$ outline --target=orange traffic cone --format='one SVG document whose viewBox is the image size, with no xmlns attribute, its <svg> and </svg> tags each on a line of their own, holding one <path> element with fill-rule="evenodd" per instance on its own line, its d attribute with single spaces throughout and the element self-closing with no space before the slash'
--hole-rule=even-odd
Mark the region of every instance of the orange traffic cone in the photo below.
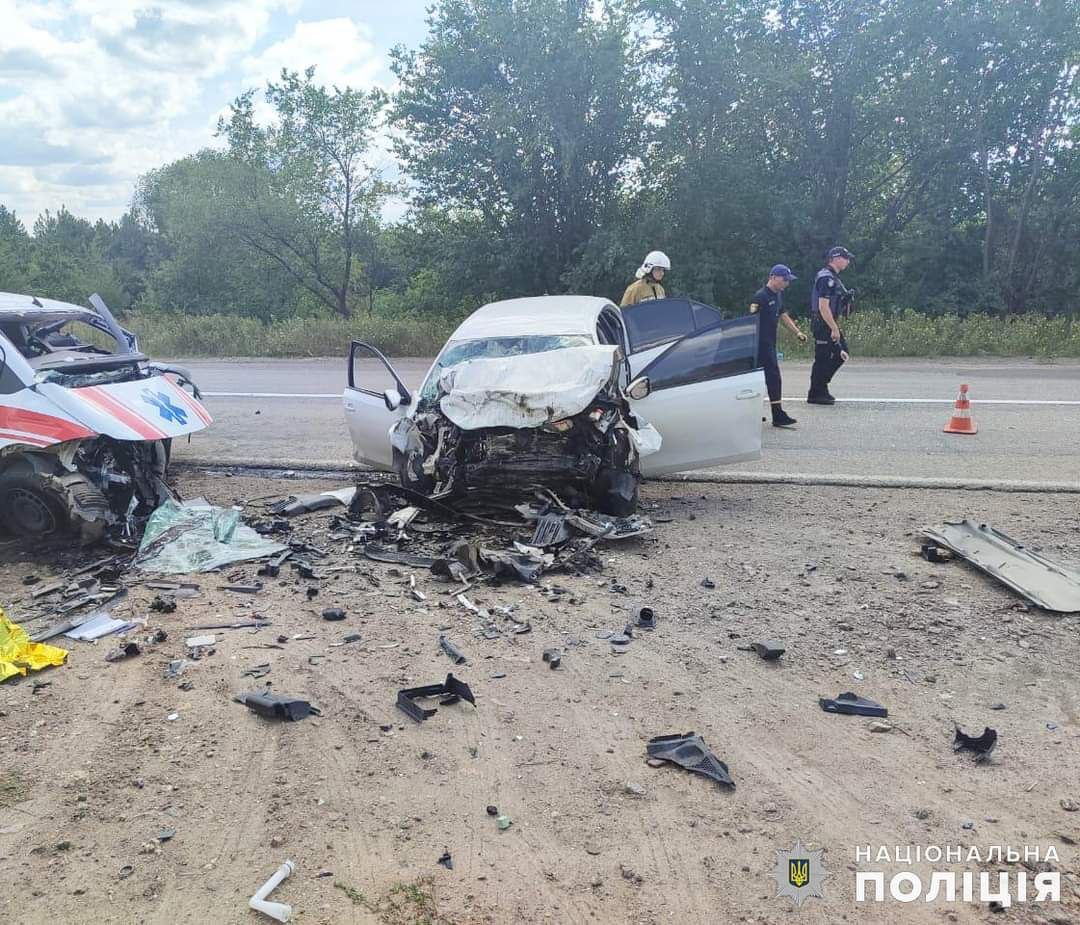
<svg viewBox="0 0 1080 925">
<path fill-rule="evenodd" d="M 944 430 L 945 433 L 956 434 L 973 434 L 977 433 L 977 428 L 970 414 L 971 403 L 968 396 L 968 384 L 961 384 L 959 395 L 955 403 L 955 410 Z"/>
</svg>

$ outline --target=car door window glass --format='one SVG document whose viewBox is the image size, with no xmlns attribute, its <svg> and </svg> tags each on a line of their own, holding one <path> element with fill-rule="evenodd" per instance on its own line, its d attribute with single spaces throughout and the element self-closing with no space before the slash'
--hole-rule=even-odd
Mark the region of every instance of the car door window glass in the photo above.
<svg viewBox="0 0 1080 925">
<path fill-rule="evenodd" d="M 619 320 L 613 311 L 604 310 L 599 317 L 597 325 L 598 341 L 602 344 L 623 347 L 620 324 Z"/>
<path fill-rule="evenodd" d="M 591 341 L 587 335 L 532 335 L 524 336 L 476 339 L 449 343 L 442 352 L 422 388 L 421 399 L 435 399 L 438 389 L 438 381 L 443 371 L 472 359 L 518 356 L 545 352 L 564 348 L 590 345 Z"/>
<path fill-rule="evenodd" d="M 348 384 L 352 389 L 381 397 L 386 389 L 397 389 L 402 395 L 407 395 L 408 391 L 384 355 L 375 348 L 367 344 L 354 341 L 351 346 L 349 359 Z"/>
<path fill-rule="evenodd" d="M 714 326 L 723 320 L 723 317 L 717 309 L 702 303 L 696 302 L 691 302 L 692 307 L 696 331 L 702 331 Z"/>
<path fill-rule="evenodd" d="M 749 372 L 756 368 L 758 316 L 747 316 L 735 320 L 723 322 L 701 333 L 686 337 L 674 344 L 649 365 L 642 373 L 649 378 L 652 392 Z"/>
<path fill-rule="evenodd" d="M 695 330 L 694 317 L 689 299 L 661 299 L 642 302 L 622 309 L 623 317 L 629 338 L 631 353 L 636 353 L 681 338 Z"/>
</svg>

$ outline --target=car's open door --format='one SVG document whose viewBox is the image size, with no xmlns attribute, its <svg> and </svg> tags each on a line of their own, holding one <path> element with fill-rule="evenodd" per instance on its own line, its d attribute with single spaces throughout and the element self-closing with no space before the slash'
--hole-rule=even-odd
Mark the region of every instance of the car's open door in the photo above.
<svg viewBox="0 0 1080 925">
<path fill-rule="evenodd" d="M 760 458 L 762 437 L 762 402 L 765 391 L 764 372 L 756 367 L 758 320 L 756 315 L 725 321 L 676 342 L 635 375 L 649 380 L 649 395 L 631 402 L 632 411 L 656 427 L 662 436 L 661 450 L 641 460 L 644 475 L 656 475 Z"/>
<path fill-rule="evenodd" d="M 354 456 L 358 462 L 380 469 L 392 470 L 392 450 L 390 440 L 390 432 L 398 420 L 403 417 L 412 401 L 412 396 L 385 356 L 376 348 L 363 342 L 353 341 L 350 346 L 347 375 L 348 383 L 343 395 L 344 411 L 354 450 Z"/>
</svg>

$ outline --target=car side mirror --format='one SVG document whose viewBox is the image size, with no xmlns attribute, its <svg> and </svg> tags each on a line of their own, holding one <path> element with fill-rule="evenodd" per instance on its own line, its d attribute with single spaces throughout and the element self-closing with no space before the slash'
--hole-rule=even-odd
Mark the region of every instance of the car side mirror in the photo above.
<svg viewBox="0 0 1080 925">
<path fill-rule="evenodd" d="M 403 394 L 396 388 L 385 389 L 383 396 L 387 409 L 392 412 L 397 410 L 400 406 L 409 404 L 409 397 Z"/>
<path fill-rule="evenodd" d="M 641 376 L 629 384 L 627 391 L 628 396 L 634 400 L 640 400 L 646 398 L 651 392 L 651 384 L 648 376 Z"/>
</svg>

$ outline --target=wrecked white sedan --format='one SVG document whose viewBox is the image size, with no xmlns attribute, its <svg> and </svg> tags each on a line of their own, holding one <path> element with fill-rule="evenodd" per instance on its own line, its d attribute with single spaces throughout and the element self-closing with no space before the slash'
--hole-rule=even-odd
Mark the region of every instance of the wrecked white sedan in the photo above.
<svg viewBox="0 0 1080 925">
<path fill-rule="evenodd" d="M 583 296 L 548 296 L 495 302 L 478 309 L 452 334 L 414 395 L 379 349 L 361 342 L 351 343 L 343 405 L 358 462 L 398 473 L 403 484 L 440 500 L 482 496 L 495 500 L 545 487 L 567 503 L 621 516 L 634 512 L 641 475 L 656 475 L 760 458 L 764 377 L 756 365 L 758 322 L 756 315 L 725 321 L 715 308 L 684 299 L 657 300 L 621 310 L 606 299 Z"/>
<path fill-rule="evenodd" d="M 132 536 L 155 508 L 173 495 L 164 482 L 172 439 L 207 428 L 212 419 L 197 397 L 188 394 L 180 384 L 191 380 L 184 371 L 152 363 L 139 350 L 134 335 L 120 327 L 99 296 L 90 297 L 92 308 L 20 294 L 0 293 L 0 531 L 35 537 L 71 530 L 87 540 L 98 538 L 108 527 L 117 527 L 122 535 Z"/>
</svg>

